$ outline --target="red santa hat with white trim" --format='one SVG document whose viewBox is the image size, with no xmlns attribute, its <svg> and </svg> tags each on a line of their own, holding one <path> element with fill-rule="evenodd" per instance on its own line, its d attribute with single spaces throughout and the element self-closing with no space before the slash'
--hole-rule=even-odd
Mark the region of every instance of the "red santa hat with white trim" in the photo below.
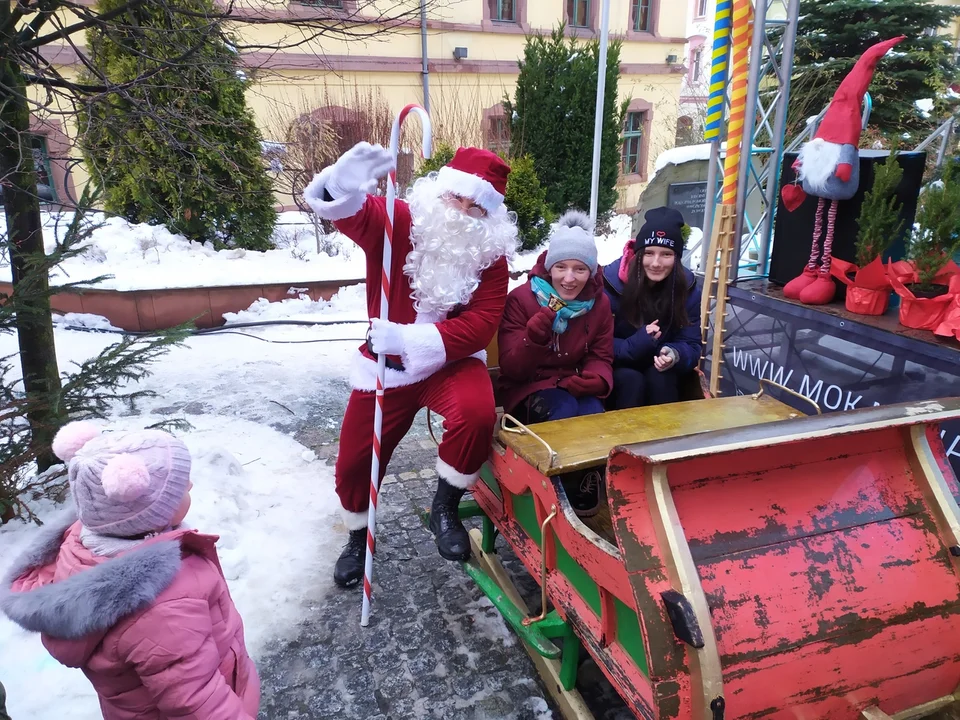
<svg viewBox="0 0 960 720">
<path fill-rule="evenodd" d="M 469 198 L 489 213 L 504 203 L 507 179 L 511 169 L 496 153 L 482 149 L 461 147 L 456 152 L 452 160 L 438 171 L 437 182 L 442 192 L 446 192 Z"/>
<path fill-rule="evenodd" d="M 878 62 L 890 49 L 905 39 L 905 35 L 872 45 L 863 53 L 854 66 L 838 87 L 824 117 L 813 138 L 836 144 L 858 146 L 862 130 L 861 105 L 866 92 L 871 82 Z"/>
</svg>

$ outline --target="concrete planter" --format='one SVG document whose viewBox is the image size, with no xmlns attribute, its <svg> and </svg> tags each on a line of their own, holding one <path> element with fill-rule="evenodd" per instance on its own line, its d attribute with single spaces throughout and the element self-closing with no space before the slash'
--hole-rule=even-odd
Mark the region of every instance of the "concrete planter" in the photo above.
<svg viewBox="0 0 960 720">
<path fill-rule="evenodd" d="M 274 302 L 304 294 L 315 300 L 328 300 L 342 287 L 362 283 L 363 279 L 312 282 L 201 288 L 182 288 L 124 291 L 97 289 L 84 290 L 80 293 L 62 293 L 52 296 L 51 303 L 54 311 L 94 314 L 104 316 L 116 327 L 130 331 L 151 331 L 170 328 L 193 320 L 198 328 L 216 327 L 224 323 L 223 313 L 236 312 L 246 309 L 260 298 Z M 11 294 L 12 288 L 10 283 L 0 283 L 0 293 Z M 296 292 L 290 293 L 290 288 L 296 288 Z"/>
</svg>

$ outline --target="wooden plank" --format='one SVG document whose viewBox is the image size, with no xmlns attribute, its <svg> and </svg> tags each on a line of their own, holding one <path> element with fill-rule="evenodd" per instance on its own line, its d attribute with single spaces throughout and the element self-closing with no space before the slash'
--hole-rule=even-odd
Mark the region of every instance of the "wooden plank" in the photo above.
<svg viewBox="0 0 960 720">
<path fill-rule="evenodd" d="M 545 475 L 555 475 L 574 470 L 606 464 L 607 455 L 613 447 L 689 435 L 696 433 L 767 423 L 800 416 L 795 410 L 771 397 L 766 396 L 756 399 L 747 396 L 692 401 L 638 408 L 530 425 L 530 429 L 557 453 L 557 460 L 551 467 L 549 454 L 543 444 L 530 435 L 499 431 L 497 439 Z"/>
<path fill-rule="evenodd" d="M 960 558 L 953 553 L 960 553 L 960 508 L 949 486 L 937 458 L 937 454 L 931 445 L 928 428 L 921 426 L 910 427 L 909 439 L 916 479 L 922 490 L 925 498 L 938 526 L 944 545 L 951 550 L 953 561 L 960 572 Z"/>
<path fill-rule="evenodd" d="M 952 694 L 960 674 L 960 615 L 946 615 L 920 620 L 904 625 L 892 625 L 876 630 L 869 630 L 838 640 L 803 645 L 787 652 L 725 669 L 727 716 L 744 720 L 795 720 L 799 718 L 822 720 L 851 720 L 864 708 L 874 704 L 895 717 L 902 711 Z"/>
<path fill-rule="evenodd" d="M 817 535 L 921 512 L 925 508 L 897 430 L 871 434 L 872 443 L 856 445 L 857 455 L 848 438 L 828 438 L 802 446 L 765 448 L 739 454 L 736 463 L 718 463 L 715 458 L 699 458 L 671 466 L 670 477 L 675 499 L 694 557 L 698 562 L 794 539 Z"/>
<path fill-rule="evenodd" d="M 739 263 L 739 258 L 732 258 L 733 247 L 736 243 L 734 238 L 736 220 L 734 206 L 730 204 L 721 204 L 718 209 L 720 214 L 718 236 L 719 259 L 712 345 L 709 389 L 712 396 L 717 397 L 720 393 L 720 380 L 722 376 L 724 339 L 728 285 L 731 263 Z"/>
<path fill-rule="evenodd" d="M 908 427 L 921 424 L 930 425 L 960 418 L 960 396 L 864 408 L 849 411 L 801 417 L 789 422 L 755 423 L 745 427 L 741 426 L 706 432 L 694 438 L 688 433 L 628 445 L 624 451 L 650 462 L 670 462 L 726 453 L 734 453 L 781 444 L 817 441 L 825 437 L 859 436 L 855 442 L 866 443 L 871 442 L 866 434 L 896 427 Z"/>
<path fill-rule="evenodd" d="M 697 564 L 702 584 L 710 600 L 711 613 L 725 667 L 787 651 L 792 647 L 812 644 L 894 624 L 900 625 L 931 616 L 960 615 L 960 589 L 946 553 L 928 516 L 910 516 L 813 537 L 797 539 Z"/>
<path fill-rule="evenodd" d="M 715 699 L 724 695 L 720 650 L 714 630 L 714 623 L 702 583 L 690 551 L 681 521 L 674 503 L 665 466 L 654 466 L 648 469 L 646 481 L 646 492 L 653 510 L 652 520 L 664 557 L 666 570 L 673 589 L 681 593 L 690 603 L 703 637 L 703 648 L 686 647 L 691 679 L 691 702 L 694 718 L 708 718 L 711 714 L 711 704 Z"/>
</svg>

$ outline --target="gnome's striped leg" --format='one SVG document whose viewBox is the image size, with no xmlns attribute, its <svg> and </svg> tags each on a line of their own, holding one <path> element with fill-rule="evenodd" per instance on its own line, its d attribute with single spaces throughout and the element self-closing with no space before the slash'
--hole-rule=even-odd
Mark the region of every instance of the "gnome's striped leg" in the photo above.
<svg viewBox="0 0 960 720">
<path fill-rule="evenodd" d="M 820 270 L 821 274 L 829 275 L 832 261 L 832 251 L 838 206 L 838 201 L 831 199 L 828 215 L 827 232 L 823 248 L 823 255 Z"/>
<path fill-rule="evenodd" d="M 819 198 L 815 218 L 815 224 L 812 241 L 810 258 L 802 273 L 784 286 L 783 293 L 786 298 L 798 300 L 805 289 L 818 278 L 818 263 L 820 252 L 820 238 L 823 228 L 823 212 L 826 201 L 824 198 Z"/>
<path fill-rule="evenodd" d="M 811 253 L 807 266 L 809 270 L 816 271 L 818 268 L 818 261 L 820 258 L 820 239 L 823 229 L 823 212 L 827 200 L 822 197 L 818 199 L 818 206 L 816 212 Z M 830 207 L 835 208 L 835 202 Z M 832 234 L 829 239 L 832 244 Z"/>
<path fill-rule="evenodd" d="M 832 260 L 832 250 L 838 205 L 838 201 L 830 200 L 827 224 L 827 232 L 823 247 L 823 255 L 818 274 L 814 281 L 805 287 L 799 294 L 799 300 L 805 304 L 816 305 L 822 305 L 827 304 L 833 300 L 836 290 L 835 282 L 831 276 L 830 271 Z M 820 225 L 822 213 L 818 208 L 818 228 Z M 821 198 L 821 203 L 825 202 Z"/>
</svg>

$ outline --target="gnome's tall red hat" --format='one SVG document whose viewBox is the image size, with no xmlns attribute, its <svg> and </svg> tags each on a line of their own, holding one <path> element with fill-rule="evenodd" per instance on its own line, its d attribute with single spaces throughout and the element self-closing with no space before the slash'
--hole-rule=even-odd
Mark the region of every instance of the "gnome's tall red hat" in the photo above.
<svg viewBox="0 0 960 720">
<path fill-rule="evenodd" d="M 871 82 L 878 62 L 890 49 L 905 39 L 907 36 L 900 36 L 871 46 L 863 53 L 854 66 L 838 87 L 824 117 L 815 134 L 813 139 L 822 139 L 828 142 L 858 146 L 862 130 L 861 109 L 863 99 Z"/>
</svg>

